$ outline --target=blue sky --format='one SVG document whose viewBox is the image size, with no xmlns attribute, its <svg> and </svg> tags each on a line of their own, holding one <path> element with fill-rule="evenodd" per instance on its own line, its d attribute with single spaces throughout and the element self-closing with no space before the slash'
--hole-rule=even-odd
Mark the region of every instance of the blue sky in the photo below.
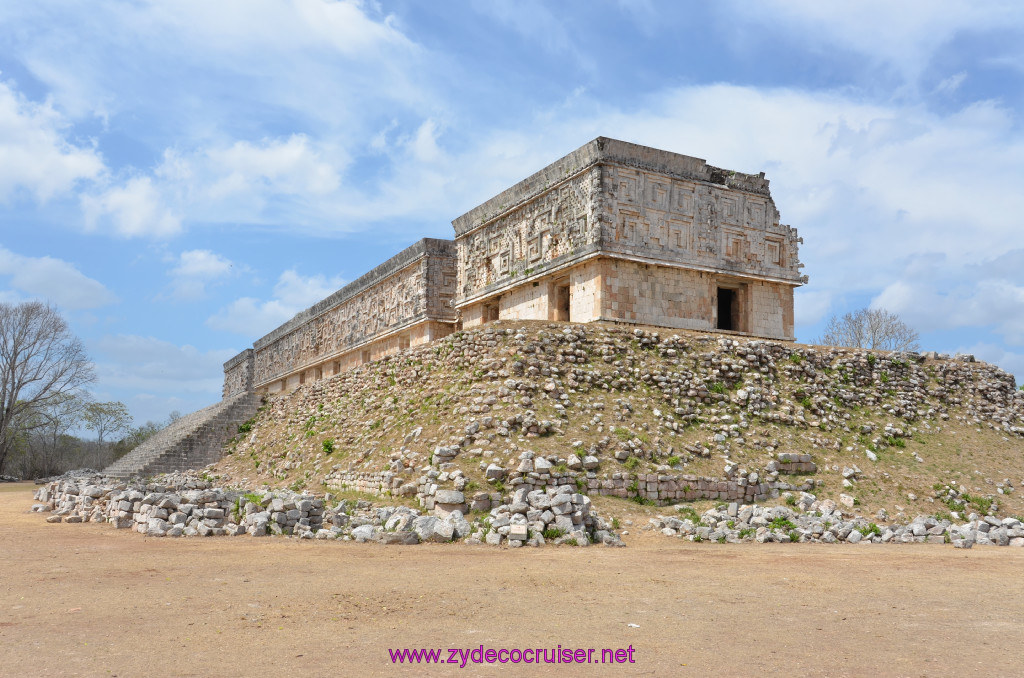
<svg viewBox="0 0 1024 678">
<path fill-rule="evenodd" d="M 811 282 L 796 294 L 798 339 L 811 342 L 829 316 L 871 304 L 897 312 L 921 332 L 926 349 L 973 352 L 1024 378 L 1024 4 L 1017 2 L 863 0 L 855 4 L 780 0 L 699 2 L 529 1 L 363 2 L 242 0 L 0 2 L 0 301 L 49 300 L 63 311 L 97 363 L 96 398 L 124 400 L 139 423 L 207 405 L 219 397 L 222 363 L 264 333 L 422 236 L 452 237 L 450 221 L 494 194 L 600 134 L 704 158 L 714 165 L 768 176 L 783 221 L 798 228 L 805 241 L 800 254 Z"/>
</svg>

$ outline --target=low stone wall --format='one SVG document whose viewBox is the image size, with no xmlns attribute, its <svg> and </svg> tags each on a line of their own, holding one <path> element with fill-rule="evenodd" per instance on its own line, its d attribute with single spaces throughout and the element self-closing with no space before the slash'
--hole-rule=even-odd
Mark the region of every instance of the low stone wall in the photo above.
<svg viewBox="0 0 1024 678">
<path fill-rule="evenodd" d="M 971 515 L 962 523 L 930 516 L 919 516 L 907 524 L 880 525 L 862 516 L 847 515 L 831 500 L 819 500 L 812 494 L 802 493 L 798 499 L 792 497 L 794 508 L 786 506 L 771 507 L 731 504 L 710 509 L 697 519 L 692 510 L 689 515 L 661 516 L 652 519 L 643 529 L 656 529 L 666 535 L 701 542 L 737 543 L 747 541 L 762 543 L 772 542 L 857 543 L 949 543 L 958 548 L 971 548 L 974 544 L 1024 547 L 1024 526 L 1018 518 Z"/>
<path fill-rule="evenodd" d="M 602 478 L 598 474 L 600 462 L 596 457 L 569 455 L 568 470 L 558 471 L 550 459 L 524 451 L 518 468 L 511 471 L 491 463 L 483 469 L 488 479 L 501 482 L 513 490 L 525 487 L 529 490 L 568 486 L 586 494 L 634 498 L 653 503 L 706 500 L 759 502 L 780 496 L 781 492 L 811 490 L 816 481 L 810 477 L 797 484 L 780 479 L 780 475 L 813 473 L 818 469 L 808 454 L 780 453 L 760 471 L 749 472 L 734 465 L 727 466 L 727 477 L 720 478 L 678 473 L 640 473 L 616 472 Z M 461 489 L 455 472 L 432 470 L 418 480 L 418 497 L 426 506 L 441 482 L 452 480 L 457 490 Z M 442 459 L 441 468 L 446 464 L 450 466 L 452 457 L 441 456 L 435 451 L 434 460 Z M 479 493 L 473 497 L 482 507 L 488 499 L 486 493 Z M 437 448 L 449 455 L 455 448 Z"/>
<path fill-rule="evenodd" d="M 326 476 L 325 481 L 328 487 L 335 490 L 351 490 L 378 496 L 393 495 L 400 496 L 401 479 L 390 472 L 371 472 L 337 471 Z"/>
</svg>

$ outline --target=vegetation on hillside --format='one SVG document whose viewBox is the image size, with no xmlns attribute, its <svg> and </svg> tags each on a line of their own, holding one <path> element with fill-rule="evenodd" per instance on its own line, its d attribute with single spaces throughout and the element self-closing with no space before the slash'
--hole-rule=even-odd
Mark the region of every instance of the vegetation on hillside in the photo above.
<svg viewBox="0 0 1024 678">
<path fill-rule="evenodd" d="M 711 477 L 762 472 L 779 452 L 811 454 L 818 468 L 812 483 L 820 496 L 854 495 L 863 510 L 935 511 L 953 486 L 958 496 L 983 497 L 1017 513 L 1024 508 L 1014 490 L 1024 484 L 1020 469 L 1024 451 L 1024 398 L 1017 391 L 1012 377 L 992 366 L 963 359 L 925 360 L 917 354 L 809 346 L 696 333 L 636 330 L 612 326 L 527 322 L 497 323 L 389 357 L 350 372 L 275 397 L 235 440 L 217 472 L 280 487 L 326 489 L 339 471 L 390 471 L 412 483 L 426 470 L 437 447 L 458 447 L 452 466 L 462 471 L 467 490 L 503 491 L 502 482 L 488 482 L 482 470 L 493 463 L 514 473 L 524 451 L 548 458 L 553 474 L 576 480 L 588 474 L 575 463 L 588 454 L 600 460 L 595 477 L 686 474 Z"/>
</svg>

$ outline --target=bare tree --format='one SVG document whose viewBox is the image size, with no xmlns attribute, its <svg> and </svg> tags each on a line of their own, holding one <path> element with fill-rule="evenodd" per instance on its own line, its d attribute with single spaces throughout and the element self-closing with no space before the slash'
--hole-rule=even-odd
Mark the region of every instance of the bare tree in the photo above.
<svg viewBox="0 0 1024 678">
<path fill-rule="evenodd" d="M 898 316 L 883 309 L 873 309 L 863 308 L 846 314 L 841 318 L 834 316 L 829 320 L 824 333 L 815 343 L 826 345 L 854 347 L 893 351 L 919 351 L 918 333 L 902 321 Z"/>
<path fill-rule="evenodd" d="M 127 407 L 119 401 L 111 402 L 93 402 L 86 405 L 84 417 L 86 428 L 97 433 L 99 443 L 103 445 L 106 435 L 126 432 L 130 429 L 133 421 Z"/>
<path fill-rule="evenodd" d="M 70 330 L 66 322 L 54 308 L 39 302 L 28 302 L 16 305 L 0 303 L 0 472 L 19 434 L 43 425 L 46 420 L 40 413 L 67 395 L 73 393 L 94 380 L 93 367 L 87 357 L 82 343 Z"/>
</svg>

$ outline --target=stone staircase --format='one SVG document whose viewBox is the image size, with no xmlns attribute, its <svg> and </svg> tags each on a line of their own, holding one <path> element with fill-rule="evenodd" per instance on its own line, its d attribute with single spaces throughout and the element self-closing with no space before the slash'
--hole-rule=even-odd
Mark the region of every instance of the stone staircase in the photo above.
<svg viewBox="0 0 1024 678">
<path fill-rule="evenodd" d="M 223 445 L 238 433 L 238 426 L 254 416 L 261 404 L 263 398 L 257 394 L 242 393 L 223 400 L 211 406 L 182 417 L 166 427 L 105 469 L 103 474 L 122 478 L 151 475 L 200 468 L 217 461 L 221 458 Z"/>
</svg>

